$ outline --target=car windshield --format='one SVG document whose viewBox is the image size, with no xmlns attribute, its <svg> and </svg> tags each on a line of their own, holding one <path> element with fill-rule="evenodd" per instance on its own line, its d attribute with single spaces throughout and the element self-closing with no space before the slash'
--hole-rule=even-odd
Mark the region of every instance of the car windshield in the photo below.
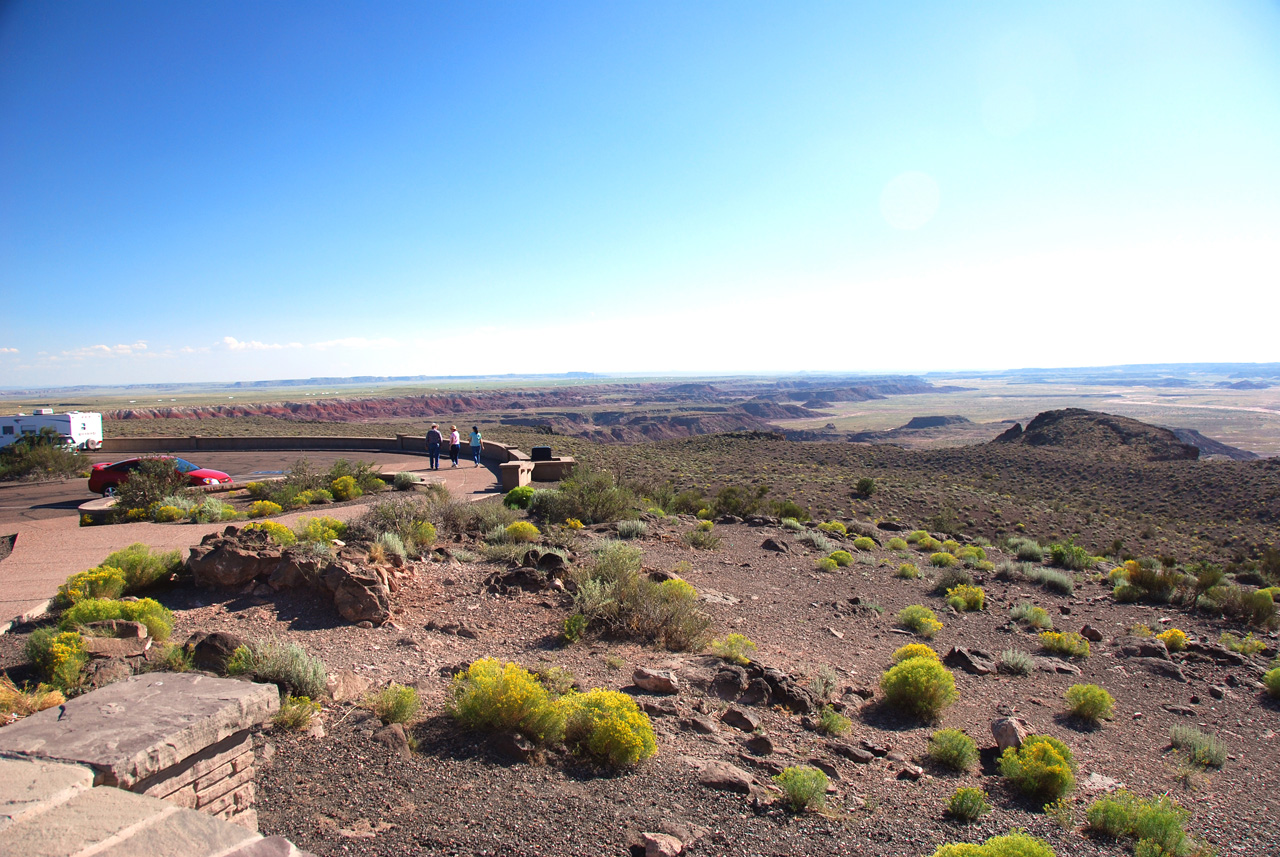
<svg viewBox="0 0 1280 857">
<path fill-rule="evenodd" d="M 178 472 L 187 473 L 199 469 L 198 466 L 184 459 L 178 458 L 174 458 L 173 461 L 175 468 Z"/>
</svg>

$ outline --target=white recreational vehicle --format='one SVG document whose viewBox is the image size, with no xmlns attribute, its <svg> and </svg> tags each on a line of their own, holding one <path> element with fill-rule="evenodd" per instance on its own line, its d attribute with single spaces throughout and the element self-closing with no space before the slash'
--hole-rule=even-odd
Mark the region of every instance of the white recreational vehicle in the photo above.
<svg viewBox="0 0 1280 857">
<path fill-rule="evenodd" d="M 55 431 L 69 445 L 88 450 L 101 448 L 103 438 L 101 413 L 72 411 L 58 415 L 48 408 L 35 409 L 32 415 L 20 414 L 0 417 L 0 448 L 7 446 L 25 435 L 36 435 L 46 427 Z"/>
</svg>

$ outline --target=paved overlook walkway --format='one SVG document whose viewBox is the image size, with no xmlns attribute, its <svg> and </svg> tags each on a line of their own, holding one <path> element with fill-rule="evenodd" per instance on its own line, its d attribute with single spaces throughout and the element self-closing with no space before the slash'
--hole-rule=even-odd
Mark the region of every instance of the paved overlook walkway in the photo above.
<svg viewBox="0 0 1280 857">
<path fill-rule="evenodd" d="M 7 486 L 0 493 L 0 535 L 18 534 L 13 552 L 0 563 L 0 634 L 14 621 L 41 614 L 67 576 L 99 564 L 109 553 L 139 541 L 159 550 L 187 550 L 208 533 L 220 532 L 227 524 L 159 524 L 144 522 L 80 528 L 79 515 L 72 502 L 46 503 L 50 489 L 47 484 Z M 349 457 L 376 461 L 384 474 L 407 470 L 447 484 L 455 498 L 480 499 L 500 492 L 500 481 L 493 465 L 475 468 L 467 461 L 454 470 L 446 458 L 439 471 L 428 471 L 426 456 L 405 454 L 349 455 Z M 272 519 L 288 525 L 300 517 L 323 514 L 346 520 L 363 513 L 364 504 L 336 507 L 313 507 Z M 82 501 L 93 498 L 84 489 L 84 480 L 69 480 L 63 494 Z M 58 506 L 55 512 L 39 518 L 23 513 Z M 203 455 L 200 462 L 211 467 L 220 467 L 215 455 Z M 252 480 L 229 469 L 239 485 Z M 286 465 L 291 459 L 290 453 L 274 453 Z"/>
</svg>

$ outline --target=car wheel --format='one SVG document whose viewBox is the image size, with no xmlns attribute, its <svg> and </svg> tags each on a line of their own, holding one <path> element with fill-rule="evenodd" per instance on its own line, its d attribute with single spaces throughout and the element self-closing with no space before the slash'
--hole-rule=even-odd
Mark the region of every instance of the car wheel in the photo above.
<svg viewBox="0 0 1280 857">
<path fill-rule="evenodd" d="M 108 486 L 103 489 L 102 494 L 105 497 L 114 497 L 117 493 L 117 486 Z"/>
</svg>

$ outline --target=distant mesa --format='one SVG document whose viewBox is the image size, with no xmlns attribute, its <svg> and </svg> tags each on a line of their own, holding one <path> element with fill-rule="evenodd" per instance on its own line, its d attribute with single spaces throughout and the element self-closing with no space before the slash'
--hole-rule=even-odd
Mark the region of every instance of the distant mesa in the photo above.
<svg viewBox="0 0 1280 857">
<path fill-rule="evenodd" d="M 1261 457 L 1253 452 L 1228 445 L 1204 436 L 1195 430 L 1182 428 L 1172 428 L 1171 431 L 1184 443 L 1192 445 L 1200 449 L 1200 459 L 1227 459 L 1239 461 L 1247 461 L 1256 460 Z"/>
<path fill-rule="evenodd" d="M 902 430 L 916 430 L 963 424 L 969 424 L 971 421 L 965 417 L 958 415 L 946 415 L 944 416 L 924 416 L 914 417 L 901 427 Z"/>
<path fill-rule="evenodd" d="M 1269 389 L 1274 385 L 1269 383 L 1250 380 L 1246 380 L 1248 379 L 1235 382 L 1223 381 L 1217 382 L 1216 386 L 1228 389 L 1248 391 L 1249 390 L 1264 390 Z"/>
<path fill-rule="evenodd" d="M 1108 458 L 1136 458 L 1148 461 L 1194 460 L 1200 457 L 1200 448 L 1184 442 L 1171 430 L 1150 425 L 1134 419 L 1075 408 L 1041 412 L 1024 428 L 1018 422 L 991 442 L 1039 447 L 1053 447 L 1094 454 Z"/>
</svg>

